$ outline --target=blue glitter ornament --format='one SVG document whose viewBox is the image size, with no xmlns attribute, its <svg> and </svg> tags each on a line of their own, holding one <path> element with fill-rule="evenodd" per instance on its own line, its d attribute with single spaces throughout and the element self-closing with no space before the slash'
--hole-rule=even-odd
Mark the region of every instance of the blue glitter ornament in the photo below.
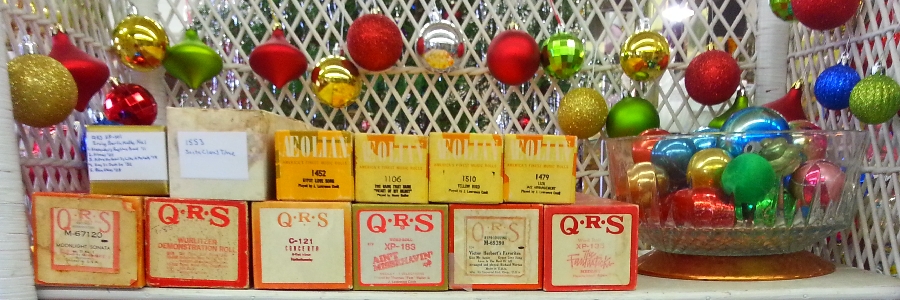
<svg viewBox="0 0 900 300">
<path fill-rule="evenodd" d="M 814 93 L 818 102 L 825 108 L 833 110 L 841 110 L 849 107 L 849 100 L 852 90 L 861 79 L 858 73 L 852 68 L 848 67 L 849 55 L 843 53 L 839 63 L 824 70 L 818 77 L 815 84 Z"/>
<path fill-rule="evenodd" d="M 785 131 L 790 130 L 789 124 L 782 115 L 771 109 L 763 107 L 750 107 L 739 111 L 734 114 L 725 121 L 721 130 L 722 132 L 731 133 L 743 133 L 741 134 L 728 134 L 722 137 L 719 141 L 719 147 L 725 150 L 734 157 L 746 152 L 757 152 L 762 149 L 760 144 L 763 139 L 772 139 L 780 137 L 787 139 L 791 138 L 790 134 L 782 133 L 771 133 L 774 131 Z"/>
</svg>

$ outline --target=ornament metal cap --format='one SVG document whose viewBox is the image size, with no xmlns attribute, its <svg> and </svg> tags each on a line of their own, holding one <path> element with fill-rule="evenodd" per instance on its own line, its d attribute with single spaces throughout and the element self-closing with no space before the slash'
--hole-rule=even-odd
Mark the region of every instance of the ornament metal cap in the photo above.
<svg viewBox="0 0 900 300">
<path fill-rule="evenodd" d="M 849 66 L 850 59 L 850 55 L 848 52 L 844 51 L 843 50 L 837 62 L 839 65 L 848 66 Z"/>
<path fill-rule="evenodd" d="M 745 97 L 746 95 L 746 89 L 743 87 L 739 86 L 738 90 L 736 92 L 736 97 Z"/>
<path fill-rule="evenodd" d="M 60 33 L 66 33 L 66 32 L 62 24 L 58 23 L 51 28 L 51 35 L 55 35 L 54 36 Z"/>
<path fill-rule="evenodd" d="M 793 83 L 791 87 L 793 89 L 801 89 L 803 85 L 803 80 L 801 79 L 799 79 Z"/>
<path fill-rule="evenodd" d="M 22 43 L 19 44 L 19 54 L 22 55 L 34 54 L 37 53 L 36 48 L 36 43 L 32 42 L 29 34 L 22 37 Z"/>
<path fill-rule="evenodd" d="M 881 61 L 877 62 L 871 67 L 870 71 L 870 75 L 885 75 L 886 70 L 885 69 L 882 63 Z"/>
</svg>

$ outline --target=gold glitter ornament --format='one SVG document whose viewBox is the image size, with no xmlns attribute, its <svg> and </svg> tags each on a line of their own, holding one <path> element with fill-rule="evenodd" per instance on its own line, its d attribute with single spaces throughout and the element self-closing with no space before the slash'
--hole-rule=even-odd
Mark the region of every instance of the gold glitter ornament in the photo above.
<svg viewBox="0 0 900 300">
<path fill-rule="evenodd" d="M 311 75 L 312 86 L 313 92 L 321 103 L 336 108 L 343 108 L 355 102 L 359 96 L 361 91 L 361 81 L 358 69 L 348 60 L 342 56 L 336 56 L 332 55 L 323 58 L 318 62 Z"/>
<path fill-rule="evenodd" d="M 59 123 L 65 120 L 77 104 L 78 94 L 77 86 L 71 74 L 60 62 L 46 55 L 29 54 L 16 57 L 8 62 L 8 70 L 14 119 L 18 122 L 33 127 L 48 127 Z"/>
<path fill-rule="evenodd" d="M 606 121 L 608 113 L 608 107 L 606 102 L 600 93 L 593 89 L 587 88 L 576 88 L 568 92 L 560 102 L 558 112 L 558 119 L 561 131 L 568 135 L 574 135 L 581 139 L 587 139 L 594 136 L 601 131 Z"/>
</svg>

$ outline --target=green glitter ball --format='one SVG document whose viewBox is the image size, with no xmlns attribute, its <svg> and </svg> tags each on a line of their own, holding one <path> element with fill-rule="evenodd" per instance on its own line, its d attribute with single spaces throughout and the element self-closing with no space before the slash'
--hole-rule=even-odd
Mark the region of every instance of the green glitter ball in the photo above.
<svg viewBox="0 0 900 300">
<path fill-rule="evenodd" d="M 900 86 L 890 77 L 878 74 L 869 76 L 860 81 L 853 89 L 850 96 L 849 107 L 854 116 L 862 122 L 869 124 L 878 124 L 883 123 L 891 119 L 900 109 Z"/>
<path fill-rule="evenodd" d="M 540 55 L 541 61 L 541 65 L 547 74 L 558 79 L 568 79 L 579 71 L 583 66 L 585 55 L 585 48 L 583 42 L 579 38 L 569 33 L 561 32 L 553 35 L 548 38 L 541 43 L 541 51 Z"/>
</svg>

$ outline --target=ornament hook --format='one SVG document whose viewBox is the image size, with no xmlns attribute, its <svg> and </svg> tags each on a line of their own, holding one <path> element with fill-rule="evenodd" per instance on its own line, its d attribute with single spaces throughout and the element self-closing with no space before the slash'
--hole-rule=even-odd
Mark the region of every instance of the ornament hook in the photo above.
<svg viewBox="0 0 900 300">
<path fill-rule="evenodd" d="M 880 62 L 876 62 L 871 68 L 870 74 L 873 75 L 884 75 L 886 70 L 885 69 L 882 63 L 883 62 L 878 61 Z"/>
<path fill-rule="evenodd" d="M 650 18 L 641 18 L 639 21 L 636 32 L 640 32 L 649 31 L 651 28 Z"/>
<path fill-rule="evenodd" d="M 848 52 L 844 51 L 842 51 L 838 60 L 838 64 L 846 66 L 849 66 L 850 56 L 850 55 Z"/>
</svg>

